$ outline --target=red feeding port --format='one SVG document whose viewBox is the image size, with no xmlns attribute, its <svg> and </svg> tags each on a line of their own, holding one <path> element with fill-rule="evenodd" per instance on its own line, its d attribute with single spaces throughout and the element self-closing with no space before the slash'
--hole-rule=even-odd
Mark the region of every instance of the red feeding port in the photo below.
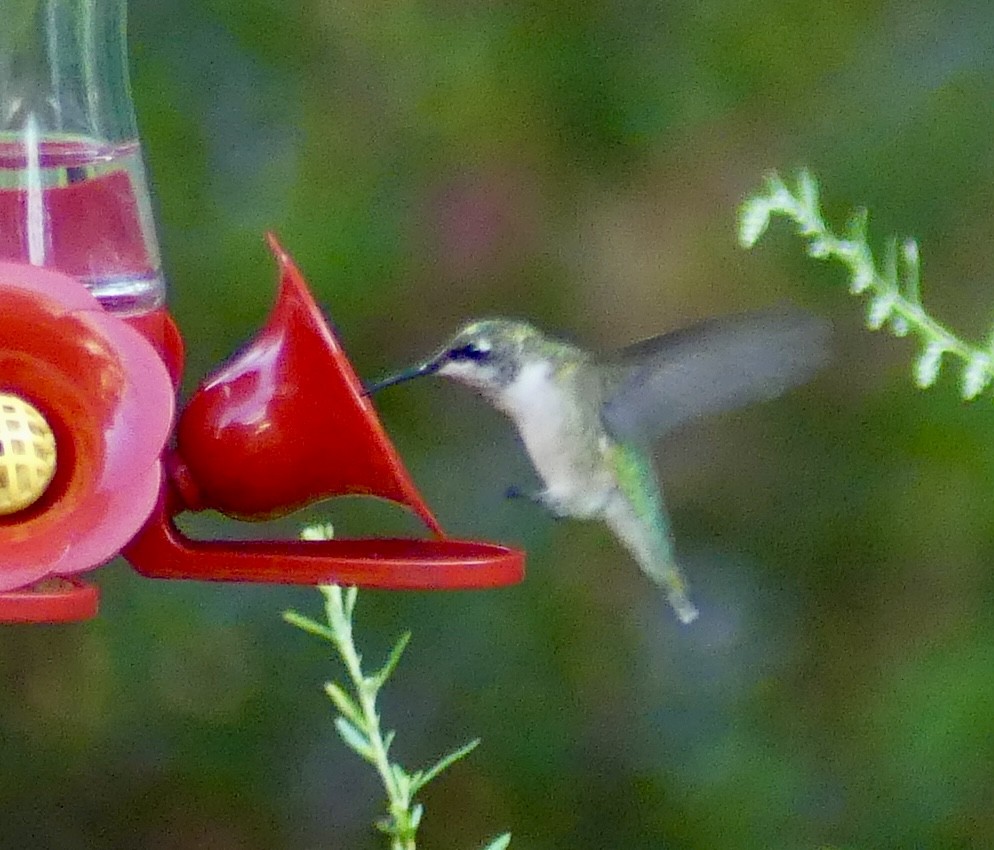
<svg viewBox="0 0 994 850">
<path fill-rule="evenodd" d="M 24 402 L 45 419 L 57 450 L 55 472 L 35 501 L 0 514 L 0 622 L 52 622 L 88 618 L 96 613 L 97 591 L 72 577 L 123 553 L 139 572 L 152 577 L 216 581 L 315 584 L 335 583 L 394 589 L 488 588 L 515 583 L 523 577 L 524 553 L 501 545 L 448 538 L 417 490 L 356 375 L 289 256 L 271 239 L 281 270 L 280 291 L 271 317 L 255 339 L 202 384 L 178 420 L 175 449 L 166 448 L 173 416 L 174 388 L 182 358 L 182 342 L 169 316 L 161 311 L 126 321 L 105 310 L 78 280 L 60 273 L 23 264 L 0 263 L 0 395 Z M 316 500 L 354 494 L 377 496 L 405 506 L 424 522 L 427 538 L 237 541 L 187 539 L 175 526 L 174 517 L 184 511 L 211 508 L 244 520 L 282 516 Z M 12 487 L 8 465 L 0 495 L 9 499 Z M 5 446 L 17 446 L 9 433 Z"/>
<path fill-rule="evenodd" d="M 515 583 L 523 577 L 524 553 L 500 545 L 447 538 L 417 490 L 345 354 L 314 301 L 298 268 L 272 235 L 269 240 L 282 272 L 277 302 L 266 325 L 248 345 L 203 382 L 179 418 L 176 453 L 166 464 L 172 475 L 149 522 L 123 553 L 141 574 L 163 578 L 313 584 L 333 583 L 388 588 L 483 588 Z M 310 503 L 333 496 L 358 494 L 380 497 L 401 504 L 419 516 L 433 536 L 427 539 L 338 539 L 327 541 L 222 542 L 190 540 L 177 529 L 172 519 L 183 510 L 214 509 L 246 520 L 281 516 Z"/>
</svg>

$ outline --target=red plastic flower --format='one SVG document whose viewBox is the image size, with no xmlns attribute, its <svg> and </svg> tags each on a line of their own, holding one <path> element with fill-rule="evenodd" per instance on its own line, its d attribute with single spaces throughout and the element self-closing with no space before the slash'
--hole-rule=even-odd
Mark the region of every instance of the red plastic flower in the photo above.
<svg viewBox="0 0 994 850">
<path fill-rule="evenodd" d="M 156 504 L 162 476 L 161 454 L 171 428 L 174 407 L 174 390 L 168 372 L 152 345 L 138 332 L 104 309 L 78 280 L 60 273 L 21 264 L 0 263 L 0 393 L 13 395 L 33 405 L 47 421 L 55 437 L 57 464 L 52 481 L 36 503 L 0 518 L 0 592 L 21 588 L 46 577 L 67 575 L 90 569 L 110 560 L 138 532 Z"/>
</svg>

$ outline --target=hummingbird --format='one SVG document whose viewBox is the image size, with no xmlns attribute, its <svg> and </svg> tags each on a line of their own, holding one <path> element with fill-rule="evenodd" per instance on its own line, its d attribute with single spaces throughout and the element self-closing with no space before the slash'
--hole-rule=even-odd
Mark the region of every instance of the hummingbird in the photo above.
<svg viewBox="0 0 994 850">
<path fill-rule="evenodd" d="M 414 378 L 432 375 L 446 376 L 472 388 L 511 419 L 545 488 L 531 497 L 557 517 L 603 520 L 650 579 L 662 587 L 679 620 L 688 624 L 699 616 L 676 558 L 672 531 L 650 451 L 655 439 L 703 415 L 726 411 L 749 403 L 771 399 L 810 378 L 827 359 L 829 324 L 794 307 L 774 309 L 713 319 L 643 340 L 606 356 L 597 356 L 575 345 L 550 337 L 526 321 L 498 318 L 470 321 L 428 358 L 367 388 L 369 394 Z"/>
</svg>

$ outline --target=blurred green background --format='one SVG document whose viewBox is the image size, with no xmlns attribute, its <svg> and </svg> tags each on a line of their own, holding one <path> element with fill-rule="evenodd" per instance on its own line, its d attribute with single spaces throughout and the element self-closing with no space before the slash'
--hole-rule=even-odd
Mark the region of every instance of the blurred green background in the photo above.
<svg viewBox="0 0 994 850">
<path fill-rule="evenodd" d="M 189 343 L 189 387 L 263 322 L 274 292 L 275 271 L 260 236 L 273 227 L 300 263 L 363 377 L 376 377 L 430 350 L 463 319 L 489 312 L 522 316 L 593 347 L 608 348 L 697 319 L 789 299 L 833 320 L 839 341 L 835 366 L 790 397 L 693 427 L 664 441 L 658 455 L 681 555 L 703 616 L 684 628 L 603 526 L 553 521 L 532 506 L 503 500 L 507 485 L 529 486 L 534 478 L 507 422 L 468 392 L 440 381 L 409 384 L 377 399 L 385 422 L 439 519 L 452 533 L 519 543 L 529 550 L 529 577 L 519 588 L 481 593 L 361 593 L 358 632 L 371 660 L 407 627 L 415 639 L 385 698 L 385 723 L 399 729 L 397 753 L 413 767 L 478 734 L 484 745 L 425 793 L 424 848 L 470 848 L 507 829 L 516 848 L 971 848 L 994 847 L 994 499 L 994 411 L 989 400 L 961 404 L 952 372 L 926 394 L 911 385 L 912 342 L 867 333 L 839 269 L 809 261 L 782 224 L 752 253 L 735 247 L 735 209 L 769 169 L 809 165 L 821 179 L 836 223 L 855 202 L 871 208 L 871 232 L 920 237 L 926 301 L 949 324 L 979 339 L 994 318 L 994 220 L 988 212 L 994 179 L 994 16 L 987 2 L 776 2 L 769 0 L 546 2 L 460 0 L 132 0 L 130 28 L 134 92 L 157 204 L 172 307 Z M 1 656 L 3 848 L 249 850 L 379 847 L 380 790 L 371 772 L 339 743 L 320 684 L 340 672 L 322 644 L 280 622 L 286 606 L 316 615 L 320 596 L 308 589 L 174 585 L 143 580 L 118 563 L 95 574 L 104 591 L 101 618 L 85 625 L 6 629 Z M 277 526 L 284 535 L 305 519 L 329 517 L 343 534 L 414 527 L 391 508 L 331 502 Z M 211 519 L 198 532 L 223 533 Z"/>
</svg>

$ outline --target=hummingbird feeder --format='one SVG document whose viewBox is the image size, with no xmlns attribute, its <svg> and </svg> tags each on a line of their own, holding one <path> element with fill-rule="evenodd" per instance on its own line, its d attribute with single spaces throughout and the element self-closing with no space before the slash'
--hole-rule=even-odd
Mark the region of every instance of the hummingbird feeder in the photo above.
<svg viewBox="0 0 994 850">
<path fill-rule="evenodd" d="M 122 554 L 138 572 L 148 577 L 209 581 L 353 585 L 396 589 L 485 588 L 518 582 L 523 576 L 524 553 L 501 545 L 448 538 L 420 495 L 295 263 L 272 234 L 268 238 L 280 272 L 279 291 L 269 319 L 253 340 L 207 378 L 179 411 L 175 400 L 184 361 L 182 337 L 168 310 L 146 179 L 128 84 L 125 30 L 126 0 L 17 0 L 0 31 L 0 622 L 58 622 L 94 617 L 99 594 L 78 576 Z M 407 506 L 427 527 L 425 538 L 242 541 L 189 539 L 174 523 L 180 512 L 212 509 L 243 520 L 279 517 L 319 500 L 346 494 L 374 495 Z"/>
</svg>

